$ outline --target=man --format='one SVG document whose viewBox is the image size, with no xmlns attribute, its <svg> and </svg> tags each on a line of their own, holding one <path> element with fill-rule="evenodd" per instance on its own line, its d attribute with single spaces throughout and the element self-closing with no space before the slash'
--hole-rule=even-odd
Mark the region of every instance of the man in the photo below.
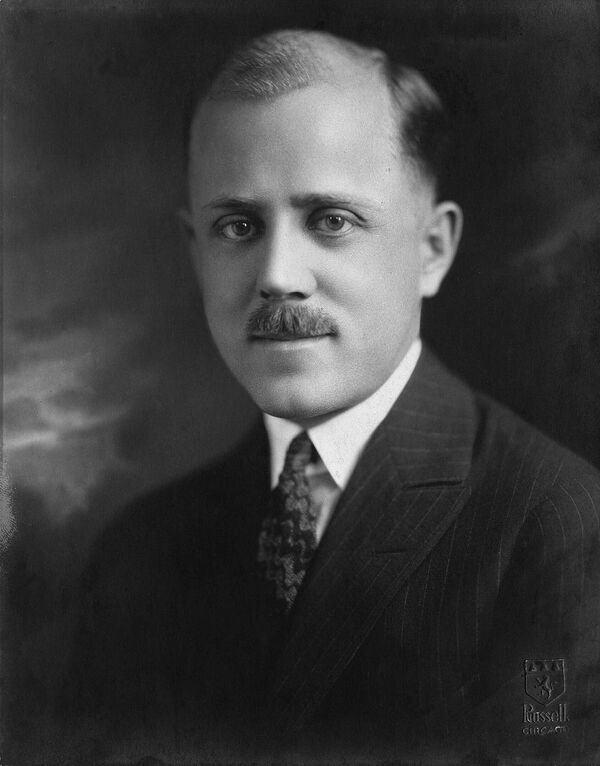
<svg viewBox="0 0 600 766">
<path fill-rule="evenodd" d="M 484 397 L 473 393 L 439 364 L 418 340 L 421 300 L 436 293 L 453 259 L 461 232 L 461 211 L 455 203 L 437 199 L 444 118 L 439 99 L 418 72 L 391 65 L 384 55 L 322 33 L 287 31 L 255 40 L 227 61 L 195 108 L 190 131 L 189 210 L 183 214 L 210 330 L 225 361 L 264 414 L 241 446 L 222 460 L 149 496 L 125 512 L 99 540 L 86 576 L 82 620 L 72 672 L 80 682 L 77 700 L 95 726 L 104 725 L 106 749 L 134 742 L 136 754 L 194 754 L 195 758 L 247 760 L 260 757 L 320 762 L 419 758 L 425 762 L 482 761 L 496 756 L 536 763 L 593 755 L 598 737 L 600 623 L 599 484 L 595 471 Z"/>
</svg>

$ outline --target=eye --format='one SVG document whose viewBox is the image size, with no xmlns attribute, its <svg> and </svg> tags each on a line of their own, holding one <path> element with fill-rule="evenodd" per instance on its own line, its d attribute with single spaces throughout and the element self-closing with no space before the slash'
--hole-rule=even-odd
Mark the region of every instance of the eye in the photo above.
<svg viewBox="0 0 600 766">
<path fill-rule="evenodd" d="M 335 211 L 319 213 L 313 217 L 309 225 L 310 228 L 328 236 L 337 236 L 346 234 L 354 227 L 355 223 L 349 219 L 348 215 Z"/>
<path fill-rule="evenodd" d="M 218 234 L 227 239 L 236 241 L 252 239 L 257 233 L 257 227 L 252 221 L 245 217 L 235 216 L 225 216 L 216 223 L 215 228 Z"/>
</svg>

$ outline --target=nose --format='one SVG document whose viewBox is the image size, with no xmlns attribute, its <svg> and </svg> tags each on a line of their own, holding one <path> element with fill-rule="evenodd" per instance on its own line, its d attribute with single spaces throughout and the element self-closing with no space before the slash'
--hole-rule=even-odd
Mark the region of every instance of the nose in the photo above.
<svg viewBox="0 0 600 766">
<path fill-rule="evenodd" d="M 280 300 L 285 298 L 300 300 L 310 297 L 316 289 L 316 279 L 308 261 L 307 243 L 303 239 L 299 232 L 296 236 L 291 230 L 280 227 L 263 240 L 262 262 L 257 278 L 257 289 L 262 299 Z"/>
</svg>

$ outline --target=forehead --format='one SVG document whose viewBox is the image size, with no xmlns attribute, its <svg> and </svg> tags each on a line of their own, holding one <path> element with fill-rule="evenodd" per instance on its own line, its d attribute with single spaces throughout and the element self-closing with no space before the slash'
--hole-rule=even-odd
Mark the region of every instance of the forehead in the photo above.
<svg viewBox="0 0 600 766">
<path fill-rule="evenodd" d="M 327 109 L 329 114 L 338 113 L 340 120 L 347 121 L 350 116 L 352 123 L 384 123 L 391 130 L 392 107 L 389 90 L 381 75 L 373 68 L 366 70 L 350 66 L 343 70 L 340 66 L 328 80 L 320 80 L 308 86 L 293 88 L 274 97 L 230 99 L 224 98 L 205 98 L 198 103 L 192 122 L 190 134 L 192 150 L 198 132 L 223 131 L 234 125 L 240 118 L 255 118 L 287 109 L 293 111 L 296 104 L 300 104 L 312 114 Z"/>
<path fill-rule="evenodd" d="M 356 83 L 323 83 L 290 92 L 271 100 L 227 101 L 206 101 L 199 106 L 192 125 L 190 149 L 190 185 L 193 198 L 233 194 L 253 196 L 260 192 L 275 194 L 285 187 L 299 194 L 321 191 L 314 186 L 370 186 L 384 194 L 388 185 L 409 174 L 407 164 L 402 159 L 388 91 L 380 78 L 364 77 Z"/>
</svg>

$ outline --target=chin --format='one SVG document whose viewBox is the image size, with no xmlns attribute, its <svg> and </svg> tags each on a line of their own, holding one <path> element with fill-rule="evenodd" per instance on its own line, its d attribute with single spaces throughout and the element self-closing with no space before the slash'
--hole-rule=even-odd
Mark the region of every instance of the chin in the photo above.
<svg viewBox="0 0 600 766">
<path fill-rule="evenodd" d="M 313 387 L 309 390 L 303 390 L 304 387 L 276 387 L 272 388 L 266 384 L 257 390 L 248 390 L 251 396 L 258 407 L 264 412 L 272 416 L 299 422 L 304 422 L 325 416 L 340 409 L 340 404 L 330 402 Z"/>
<path fill-rule="evenodd" d="M 309 423 L 323 420 L 358 403 L 362 398 L 357 391 L 354 399 L 348 389 L 341 391 L 339 385 L 333 385 L 319 386 L 313 378 L 306 381 L 292 383 L 288 380 L 267 381 L 263 380 L 253 387 L 247 386 L 246 389 L 257 406 L 264 412 L 270 415 L 300 423 L 308 427 Z"/>
<path fill-rule="evenodd" d="M 272 416 L 301 423 L 302 422 L 309 421 L 327 414 L 322 407 L 312 406 L 309 402 L 295 401 L 292 402 L 288 401 L 282 402 L 263 398 L 255 401 L 259 408 L 264 412 Z"/>
</svg>

